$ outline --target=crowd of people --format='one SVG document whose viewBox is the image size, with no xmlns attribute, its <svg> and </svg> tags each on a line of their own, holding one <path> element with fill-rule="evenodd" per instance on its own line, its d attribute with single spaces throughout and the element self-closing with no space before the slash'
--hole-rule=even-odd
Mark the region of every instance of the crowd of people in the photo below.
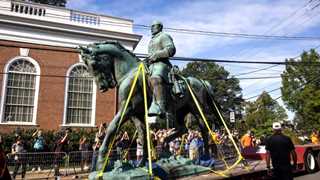
<svg viewBox="0 0 320 180">
<path fill-rule="evenodd" d="M 181 155 L 195 161 L 205 154 L 204 147 L 204 141 L 201 133 L 196 130 L 189 130 L 186 134 L 174 139 L 170 142 L 166 143 L 166 138 L 175 132 L 175 128 L 154 130 L 150 131 L 151 137 L 152 155 L 154 160 L 167 155 L 172 155 L 177 156 Z M 105 123 L 99 126 L 94 138 L 94 142 L 93 143 L 89 140 L 90 138 L 84 135 L 81 136 L 78 143 L 78 151 L 80 154 L 80 163 L 81 171 L 95 171 L 96 167 L 97 157 L 99 152 L 99 148 L 102 146 L 107 126 Z M 122 132 L 116 137 L 113 156 L 121 160 L 133 160 L 140 161 L 145 153 L 142 146 L 143 140 L 138 138 L 129 136 L 127 131 Z M 14 167 L 12 175 L 13 179 L 15 179 L 20 168 L 22 178 L 25 177 L 27 164 L 33 166 L 32 171 L 41 171 L 43 165 L 42 158 L 38 159 L 38 163 L 27 162 L 26 157 L 28 153 L 25 147 L 25 142 L 20 134 L 15 134 L 15 140 L 11 147 L 10 157 L 14 160 Z M 234 139 L 239 146 L 242 152 L 250 151 L 251 149 L 261 145 L 265 145 L 267 150 L 271 154 L 271 158 L 277 158 L 274 154 L 274 152 L 282 151 L 274 147 L 271 138 L 266 139 L 264 136 L 256 138 L 253 131 L 248 131 L 240 138 L 237 129 L 231 132 Z M 55 142 L 53 153 L 55 154 L 51 163 L 53 164 L 55 176 L 60 176 L 59 169 L 59 165 L 63 159 L 62 155 L 70 153 L 69 152 L 68 146 L 70 142 L 70 133 L 73 131 L 69 128 L 66 128 L 58 137 Z M 225 144 L 229 137 L 224 130 L 217 130 L 210 134 L 209 148 L 211 147 L 210 153 L 211 157 L 217 158 L 217 146 L 210 146 L 211 145 Z M 33 153 L 35 154 L 48 153 L 45 149 L 46 143 L 52 143 L 50 142 L 45 142 L 42 131 L 38 129 L 32 135 L 32 143 Z M 288 153 L 292 153 L 292 145 L 290 141 L 281 134 L 278 126 L 272 127 L 275 131 L 275 135 L 270 137 L 276 137 L 274 141 L 283 141 L 290 150 Z M 310 139 L 312 143 L 319 144 L 319 131 L 313 130 Z M 5 177 L 8 172 L 5 167 L 0 168 L 1 177 Z M 6 159 L 6 155 L 0 145 L 1 152 L 0 157 L 1 160 Z M 0 136 L 0 144 L 4 143 L 3 137 Z M 131 153 L 134 149 L 135 153 Z M 128 154 L 130 148 L 131 152 Z"/>
</svg>

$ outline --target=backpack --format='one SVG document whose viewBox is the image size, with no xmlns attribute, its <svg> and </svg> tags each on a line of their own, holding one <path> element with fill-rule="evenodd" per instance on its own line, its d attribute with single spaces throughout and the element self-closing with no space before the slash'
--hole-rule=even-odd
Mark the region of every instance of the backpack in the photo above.
<svg viewBox="0 0 320 180">
<path fill-rule="evenodd" d="M 44 141 L 43 137 L 38 137 L 40 138 L 36 138 L 33 148 L 36 150 L 43 150 L 44 148 Z"/>
</svg>

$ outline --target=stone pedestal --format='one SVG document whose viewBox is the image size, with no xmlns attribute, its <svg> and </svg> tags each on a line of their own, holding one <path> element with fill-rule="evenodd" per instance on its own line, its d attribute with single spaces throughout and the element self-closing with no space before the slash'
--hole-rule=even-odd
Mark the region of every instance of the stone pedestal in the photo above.
<svg viewBox="0 0 320 180">
<path fill-rule="evenodd" d="M 210 168 L 197 165 L 194 165 L 192 161 L 188 159 L 180 157 L 177 158 L 171 157 L 170 158 L 162 159 L 154 163 L 153 164 L 153 175 L 159 178 L 164 180 L 169 179 L 176 179 L 180 177 L 188 176 L 208 172 L 210 171 Z M 151 177 L 149 177 L 147 166 L 141 168 L 135 167 L 130 163 L 122 163 L 118 160 L 114 165 L 113 170 L 104 173 L 102 179 L 107 180 L 107 179 L 120 180 L 143 180 L 154 179 Z M 97 172 L 92 172 L 94 173 L 90 173 L 89 178 L 91 180 L 97 179 Z"/>
</svg>

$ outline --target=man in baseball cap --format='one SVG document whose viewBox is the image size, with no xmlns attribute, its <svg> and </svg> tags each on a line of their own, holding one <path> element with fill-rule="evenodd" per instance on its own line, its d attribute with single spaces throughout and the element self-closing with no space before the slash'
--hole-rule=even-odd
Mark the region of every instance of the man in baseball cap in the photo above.
<svg viewBox="0 0 320 180">
<path fill-rule="evenodd" d="M 281 124 L 278 122 L 274 122 L 272 126 L 273 128 L 273 130 L 278 131 L 276 130 L 281 130 L 282 128 L 281 129 Z"/>
<path fill-rule="evenodd" d="M 277 122 L 273 122 L 272 126 L 274 133 L 266 142 L 266 148 L 267 152 L 266 161 L 268 173 L 269 175 L 273 175 L 275 179 L 288 180 L 293 180 L 293 178 L 292 169 L 295 169 L 297 164 L 297 156 L 295 150 L 295 148 L 290 138 L 289 137 L 282 134 L 282 130 L 281 123 Z M 270 164 L 270 156 L 272 160 L 273 171 L 271 171 Z M 291 160 L 291 156 L 294 163 L 293 168 L 290 162 Z"/>
</svg>

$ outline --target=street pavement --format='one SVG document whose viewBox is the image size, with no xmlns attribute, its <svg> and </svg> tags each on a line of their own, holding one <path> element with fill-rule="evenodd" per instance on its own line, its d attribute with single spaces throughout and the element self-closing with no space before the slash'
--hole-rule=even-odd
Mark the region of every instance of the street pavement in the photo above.
<svg viewBox="0 0 320 180">
<path fill-rule="evenodd" d="M 320 171 L 317 172 L 312 174 L 302 174 L 298 176 L 295 177 L 294 180 L 319 180 L 320 178 Z"/>
</svg>

